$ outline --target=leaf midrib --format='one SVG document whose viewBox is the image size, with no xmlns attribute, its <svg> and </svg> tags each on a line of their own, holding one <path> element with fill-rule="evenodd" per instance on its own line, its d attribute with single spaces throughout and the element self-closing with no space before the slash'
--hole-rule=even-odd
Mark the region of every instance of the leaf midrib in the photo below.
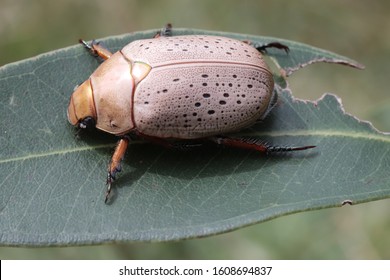
<svg viewBox="0 0 390 280">
<path fill-rule="evenodd" d="M 264 132 L 246 133 L 244 134 L 240 133 L 241 136 L 252 136 L 281 137 L 300 137 L 298 136 L 307 137 L 315 136 L 324 137 L 345 137 L 355 139 L 363 139 L 376 141 L 380 141 L 390 143 L 390 134 L 385 133 L 381 134 L 380 133 L 376 134 L 372 133 L 372 134 L 368 133 L 351 131 L 331 130 L 297 130 L 286 133 L 282 131 L 268 132 Z"/>
</svg>

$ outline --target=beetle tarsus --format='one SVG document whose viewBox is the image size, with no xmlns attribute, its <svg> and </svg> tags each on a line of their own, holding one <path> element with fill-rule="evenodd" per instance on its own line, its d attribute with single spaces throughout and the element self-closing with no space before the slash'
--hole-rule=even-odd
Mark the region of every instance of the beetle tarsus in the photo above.
<svg viewBox="0 0 390 280">
<path fill-rule="evenodd" d="M 106 191 L 104 203 L 107 204 L 108 200 L 109 199 L 112 188 L 112 184 L 114 180 L 114 176 L 112 176 L 110 172 L 108 172 L 107 181 L 107 191 Z"/>
<path fill-rule="evenodd" d="M 87 44 L 89 43 L 83 40 L 84 39 L 79 39 L 79 43 L 83 45 L 86 49 L 91 50 L 92 48 L 90 44 Z"/>
<path fill-rule="evenodd" d="M 116 173 L 121 171 L 121 170 L 120 166 L 119 168 L 116 168 L 112 171 L 113 170 L 109 170 L 107 174 L 107 178 L 106 182 L 107 188 L 106 192 L 105 197 L 104 203 L 107 204 L 108 201 L 112 190 L 112 184 L 115 180 Z M 111 164 L 110 162 L 110 167 L 108 168 L 111 168 Z"/>
<path fill-rule="evenodd" d="M 266 145 L 266 154 L 279 153 L 296 151 L 300 151 L 310 149 L 317 147 L 313 145 L 307 146 L 300 146 L 296 147 L 284 146 L 276 146 Z"/>
<path fill-rule="evenodd" d="M 112 54 L 109 50 L 104 47 L 98 42 L 94 40 L 89 44 L 89 43 L 81 39 L 79 39 L 79 43 L 80 43 L 89 51 L 91 55 L 102 58 L 104 60 L 109 59 Z"/>
<path fill-rule="evenodd" d="M 94 50 L 93 45 L 95 42 L 96 41 L 92 41 L 91 44 L 86 41 L 82 39 L 79 39 L 79 43 L 83 45 L 84 48 L 88 50 L 89 53 L 93 56 L 97 57 L 98 55 L 96 51 Z"/>
<path fill-rule="evenodd" d="M 233 147 L 244 149 L 255 150 L 265 154 L 278 153 L 305 150 L 317 147 L 312 145 L 310 146 L 301 146 L 297 147 L 283 146 L 273 146 L 261 140 L 252 138 L 233 138 L 220 136 L 218 137 L 214 137 L 210 138 L 210 140 L 220 145 L 228 146 Z"/>
</svg>

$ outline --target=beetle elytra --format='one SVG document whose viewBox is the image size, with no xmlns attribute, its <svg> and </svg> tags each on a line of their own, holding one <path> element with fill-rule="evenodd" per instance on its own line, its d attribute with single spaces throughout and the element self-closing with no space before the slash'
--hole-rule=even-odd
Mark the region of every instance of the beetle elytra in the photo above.
<svg viewBox="0 0 390 280">
<path fill-rule="evenodd" d="M 120 171 L 120 165 L 130 140 L 129 133 L 151 141 L 170 146 L 169 140 L 201 139 L 210 140 L 218 144 L 255 150 L 265 153 L 302 150 L 313 148 L 315 146 L 291 147 L 274 147 L 261 142 L 249 139 L 228 137 L 229 133 L 235 132 L 252 125 L 257 121 L 264 119 L 275 105 L 277 100 L 273 76 L 263 59 L 262 52 L 269 48 L 280 48 L 288 52 L 288 47 L 276 42 L 257 48 L 248 43 L 224 37 L 201 35 L 170 36 L 170 25 L 164 31 L 159 33 L 153 38 L 134 41 L 113 54 L 94 41 L 90 44 L 80 41 L 93 54 L 105 60 L 88 79 L 77 88 L 71 96 L 67 114 L 69 123 L 82 129 L 92 127 L 121 137 L 108 167 L 106 201 L 107 202 L 116 173 Z"/>
</svg>

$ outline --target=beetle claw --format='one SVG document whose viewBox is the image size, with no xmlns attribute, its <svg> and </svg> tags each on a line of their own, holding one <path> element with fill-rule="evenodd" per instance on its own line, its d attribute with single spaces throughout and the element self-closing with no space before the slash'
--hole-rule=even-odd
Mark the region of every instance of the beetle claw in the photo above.
<svg viewBox="0 0 390 280">
<path fill-rule="evenodd" d="M 172 25 L 171 23 L 167 23 L 162 29 L 155 34 L 154 38 L 163 37 L 168 37 L 172 36 Z"/>
</svg>

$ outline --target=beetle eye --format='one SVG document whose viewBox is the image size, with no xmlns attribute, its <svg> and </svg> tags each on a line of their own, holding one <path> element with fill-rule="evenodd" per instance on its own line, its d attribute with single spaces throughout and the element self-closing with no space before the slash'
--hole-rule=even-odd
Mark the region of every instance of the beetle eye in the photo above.
<svg viewBox="0 0 390 280">
<path fill-rule="evenodd" d="M 82 120 L 81 120 L 79 124 L 79 128 L 86 129 L 87 129 L 91 128 L 95 126 L 95 120 L 91 117 L 87 117 Z"/>
</svg>

